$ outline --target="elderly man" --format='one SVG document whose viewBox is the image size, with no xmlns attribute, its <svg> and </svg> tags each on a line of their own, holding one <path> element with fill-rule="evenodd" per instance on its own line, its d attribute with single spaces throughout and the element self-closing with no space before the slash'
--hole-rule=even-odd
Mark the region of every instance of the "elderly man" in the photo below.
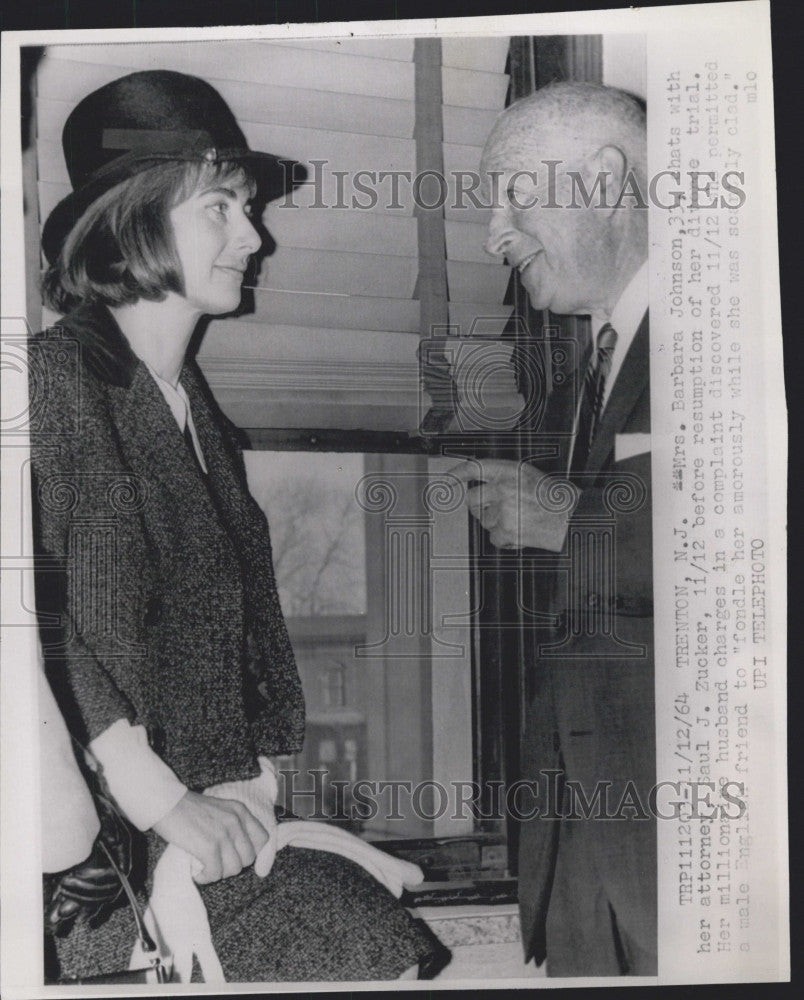
<svg viewBox="0 0 804 1000">
<path fill-rule="evenodd" d="M 650 790 L 655 782 L 655 742 L 651 549 L 649 377 L 645 115 L 637 100 L 612 88 L 568 83 L 551 85 L 512 105 L 497 120 L 484 150 L 482 170 L 495 180 L 496 197 L 487 249 L 516 267 L 534 308 L 591 317 L 592 345 L 580 359 L 574 382 L 578 392 L 561 427 L 551 400 L 543 431 L 563 452 L 548 474 L 529 462 L 469 461 L 454 471 L 469 485 L 466 501 L 497 547 L 555 552 L 548 604 L 556 626 L 540 634 L 522 750 L 523 778 L 540 782 L 542 816 L 523 823 L 520 841 L 520 909 L 525 959 L 547 960 L 548 975 L 655 975 L 657 970 L 656 891 L 656 826 L 649 813 Z M 561 818 L 550 818 L 545 789 L 555 777 L 564 793 Z"/>
</svg>

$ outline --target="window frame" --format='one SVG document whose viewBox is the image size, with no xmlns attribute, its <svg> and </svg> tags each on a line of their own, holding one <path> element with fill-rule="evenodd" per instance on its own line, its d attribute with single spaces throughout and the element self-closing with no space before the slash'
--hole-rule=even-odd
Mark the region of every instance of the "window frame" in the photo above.
<svg viewBox="0 0 804 1000">
<path fill-rule="evenodd" d="M 374 842 L 379 848 L 423 866 L 427 885 L 420 890 L 406 891 L 404 905 L 443 905 L 471 901 L 505 903 L 516 902 L 516 889 L 505 819 L 475 818 L 473 832 L 457 835 L 384 839 Z M 510 633 L 495 629 L 488 630 L 486 642 L 472 621 L 467 666 L 471 680 L 472 780 L 485 790 L 478 807 L 481 815 L 493 808 L 487 782 L 500 782 L 510 770 L 501 764 L 510 757 L 517 727 L 511 727 L 509 712 L 519 701 L 506 698 L 500 652 L 492 652 L 502 634 L 510 645 Z M 472 454 L 489 451 L 489 436 L 427 436 L 364 430 L 289 428 L 241 428 L 244 446 L 253 451 L 363 452 L 367 454 L 406 455 L 441 458 L 457 440 L 463 450 L 469 439 Z M 467 553 L 471 564 L 469 606 L 473 608 L 478 588 L 474 554 L 479 548 L 479 526 L 467 513 Z M 334 630 L 348 632 L 354 616 L 335 616 L 336 622 L 323 624 L 317 631 L 329 635 Z M 287 621 L 291 634 L 298 623 L 291 616 Z M 500 730 L 501 718 L 506 720 L 505 733 Z"/>
<path fill-rule="evenodd" d="M 482 586 L 483 602 L 473 626 L 471 647 L 473 780 L 482 788 L 481 816 L 491 812 L 493 789 L 501 783 L 507 786 L 522 778 L 520 745 L 530 698 L 536 641 L 532 623 L 522 612 L 518 587 L 533 591 L 537 584 L 533 574 L 524 569 L 519 577 L 505 570 L 503 555 L 489 556 L 488 540 L 479 524 L 470 518 L 471 607 L 476 608 Z M 492 435 L 465 435 L 458 441 L 448 435 L 418 435 L 364 430 L 252 429 L 246 433 L 255 448 L 398 453 L 443 455 L 454 445 L 456 457 L 502 454 L 512 458 L 510 433 L 503 443 Z M 507 104 L 525 96 L 552 80 L 583 80 L 602 83 L 602 39 L 600 35 L 511 37 L 509 56 L 510 85 Z M 475 899 L 484 868 L 483 853 L 504 850 L 506 875 L 499 890 L 507 902 L 516 897 L 520 822 L 510 815 L 500 819 L 478 819 L 472 836 L 386 843 L 386 848 L 434 869 L 440 865 L 462 865 L 461 852 L 470 843 L 475 851 L 476 877 L 442 897 L 453 901 Z M 550 384 L 550 339 L 556 335 L 583 343 L 588 333 L 582 320 L 555 317 L 547 311 L 534 311 L 514 269 L 505 302 L 514 303 L 513 315 L 503 336 L 518 341 L 525 337 L 541 351 L 548 388 Z M 517 444 L 520 455 L 528 452 L 534 428 L 523 426 Z M 515 628 L 500 624 L 515 621 Z"/>
</svg>

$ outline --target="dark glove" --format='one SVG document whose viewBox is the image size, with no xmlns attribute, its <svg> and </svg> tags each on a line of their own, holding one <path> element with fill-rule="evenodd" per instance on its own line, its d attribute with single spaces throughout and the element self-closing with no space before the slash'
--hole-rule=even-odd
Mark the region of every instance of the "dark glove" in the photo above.
<svg viewBox="0 0 804 1000">
<path fill-rule="evenodd" d="M 106 796 L 96 791 L 94 798 L 101 823 L 101 827 L 88 858 L 59 876 L 45 909 L 45 929 L 58 937 L 67 934 L 80 914 L 85 914 L 94 928 L 105 920 L 123 889 L 121 882 L 114 865 L 127 876 L 131 873 L 131 835 L 126 823 Z"/>
</svg>

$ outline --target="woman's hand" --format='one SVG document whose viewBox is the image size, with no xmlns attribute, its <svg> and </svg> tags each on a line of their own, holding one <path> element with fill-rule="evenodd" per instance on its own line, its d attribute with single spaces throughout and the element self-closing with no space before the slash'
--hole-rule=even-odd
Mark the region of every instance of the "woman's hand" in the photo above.
<svg viewBox="0 0 804 1000">
<path fill-rule="evenodd" d="M 187 791 L 174 808 L 153 826 L 153 830 L 165 840 L 182 848 L 201 862 L 204 870 L 193 879 L 200 884 L 207 884 L 235 875 L 253 863 L 256 856 L 269 839 L 269 834 L 262 825 L 242 803 Z"/>
</svg>

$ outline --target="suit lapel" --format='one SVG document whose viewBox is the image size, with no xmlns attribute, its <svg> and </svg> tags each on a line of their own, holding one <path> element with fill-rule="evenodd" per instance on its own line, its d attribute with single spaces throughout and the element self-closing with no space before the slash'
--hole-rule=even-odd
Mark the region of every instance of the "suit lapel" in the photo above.
<svg viewBox="0 0 804 1000">
<path fill-rule="evenodd" d="M 113 421 L 119 432 L 120 447 L 131 469 L 172 497 L 174 510 L 181 513 L 182 521 L 197 527 L 202 537 L 209 532 L 216 519 L 210 496 L 167 403 L 155 382 L 144 366 L 140 362 L 128 387 L 110 385 L 108 389 Z"/>
<path fill-rule="evenodd" d="M 79 341 L 86 366 L 103 388 L 109 410 L 109 420 L 115 431 L 118 460 L 146 486 L 150 496 L 141 514 L 146 543 L 153 545 L 155 566 L 163 553 L 167 559 L 182 558 L 191 549 L 203 549 L 211 563 L 221 566 L 231 553 L 233 540 L 219 514 L 207 483 L 199 471 L 167 402 L 145 365 L 136 357 L 110 311 L 105 306 L 94 305 L 82 307 L 60 321 Z M 194 399 L 191 403 L 207 465 L 220 482 L 221 453 L 225 451 L 209 405 L 203 406 Z"/>
<path fill-rule="evenodd" d="M 648 314 L 646 313 L 629 348 L 613 388 L 592 445 L 587 463 L 587 471 L 592 472 L 600 471 L 613 449 L 616 435 L 621 432 L 632 410 L 649 383 L 649 329 Z"/>
<path fill-rule="evenodd" d="M 184 365 L 181 380 L 189 399 L 195 425 L 208 470 L 208 485 L 223 524 L 243 556 L 248 557 L 250 548 L 255 545 L 255 533 L 262 525 L 255 526 L 254 514 L 256 505 L 252 502 L 247 487 L 244 488 L 242 471 L 237 463 L 234 447 L 227 447 L 225 438 L 221 431 L 222 416 L 217 413 L 217 405 L 211 397 L 202 376 L 192 361 Z"/>
<path fill-rule="evenodd" d="M 216 496 L 226 496 L 231 490 L 231 480 L 234 474 L 233 463 L 222 444 L 220 431 L 213 410 L 213 405 L 206 395 L 201 384 L 201 377 L 194 369 L 193 363 L 186 363 L 182 371 L 181 382 L 187 394 L 197 435 L 208 471 L 209 485 Z"/>
</svg>

